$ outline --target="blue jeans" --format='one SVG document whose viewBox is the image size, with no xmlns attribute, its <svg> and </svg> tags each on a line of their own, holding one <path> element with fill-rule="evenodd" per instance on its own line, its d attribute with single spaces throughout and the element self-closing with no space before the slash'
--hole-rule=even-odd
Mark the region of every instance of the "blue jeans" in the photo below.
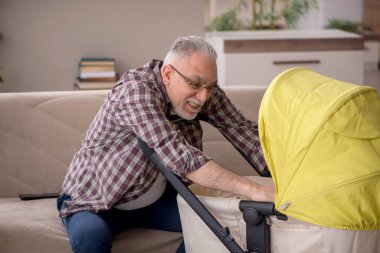
<svg viewBox="0 0 380 253">
<path fill-rule="evenodd" d="M 95 253 L 110 253 L 112 246 L 112 238 L 123 229 L 133 227 L 140 227 L 157 229 L 175 232 L 182 232 L 181 224 L 176 199 L 177 193 L 170 184 L 167 184 L 166 190 L 161 198 L 150 206 L 135 210 L 119 210 L 114 208 L 108 211 L 96 213 L 87 211 L 81 211 L 63 218 L 62 219 L 63 223 L 66 228 L 73 252 L 78 253 L 88 252 Z M 57 207 L 60 211 L 63 207 L 63 201 L 72 199 L 69 195 L 61 194 L 57 201 Z M 184 242 L 183 241 L 177 250 L 177 253 L 185 252 Z"/>
</svg>

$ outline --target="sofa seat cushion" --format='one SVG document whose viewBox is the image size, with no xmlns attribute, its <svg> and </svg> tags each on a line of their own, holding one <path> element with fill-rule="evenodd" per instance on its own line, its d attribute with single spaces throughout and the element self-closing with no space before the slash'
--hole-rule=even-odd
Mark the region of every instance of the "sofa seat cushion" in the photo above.
<svg viewBox="0 0 380 253">
<path fill-rule="evenodd" d="M 63 252 L 67 253 L 72 252 L 66 231 L 59 217 L 56 208 L 56 199 L 47 199 L 27 201 L 23 201 L 17 198 L 0 198 L 0 244 L 2 253 L 19 252 L 37 253 L 52 252 L 58 253 Z M 132 228 L 124 231 L 115 237 L 112 252 L 152 252 L 175 252 L 175 251 L 182 239 L 182 234 L 178 233 L 139 228 Z"/>
</svg>

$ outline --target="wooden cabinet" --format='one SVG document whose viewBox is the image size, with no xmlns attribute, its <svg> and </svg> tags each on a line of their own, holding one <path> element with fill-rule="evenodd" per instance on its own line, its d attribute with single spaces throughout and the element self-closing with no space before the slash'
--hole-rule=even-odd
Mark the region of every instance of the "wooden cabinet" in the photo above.
<svg viewBox="0 0 380 253">
<path fill-rule="evenodd" d="M 362 37 L 358 35 L 337 30 L 306 30 L 302 31 L 296 30 L 283 30 L 281 31 L 228 32 L 216 32 L 207 34 L 207 39 L 215 48 L 218 54 L 218 81 L 220 85 L 247 85 L 268 86 L 273 78 L 281 72 L 287 69 L 298 66 L 307 67 L 316 71 L 321 74 L 345 81 L 357 84 L 363 84 L 364 68 L 364 41 Z"/>
</svg>

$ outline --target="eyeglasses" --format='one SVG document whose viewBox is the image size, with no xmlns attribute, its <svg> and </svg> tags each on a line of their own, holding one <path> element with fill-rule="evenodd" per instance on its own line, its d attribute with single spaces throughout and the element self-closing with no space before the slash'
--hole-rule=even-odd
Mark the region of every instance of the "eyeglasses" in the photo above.
<svg viewBox="0 0 380 253">
<path fill-rule="evenodd" d="M 216 83 L 208 86 L 199 81 L 194 81 L 187 77 L 178 70 L 173 66 L 170 64 L 169 64 L 171 68 L 173 68 L 174 71 L 181 76 L 181 77 L 191 88 L 195 89 L 199 89 L 199 90 L 204 88 L 208 90 L 209 91 L 213 91 L 217 85 Z"/>
</svg>

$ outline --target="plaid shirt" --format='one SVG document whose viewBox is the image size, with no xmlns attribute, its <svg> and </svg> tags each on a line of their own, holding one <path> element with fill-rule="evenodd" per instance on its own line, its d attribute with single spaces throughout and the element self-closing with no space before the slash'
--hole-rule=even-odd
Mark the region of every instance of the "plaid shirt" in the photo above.
<svg viewBox="0 0 380 253">
<path fill-rule="evenodd" d="M 67 216 L 73 213 L 84 210 L 96 212 L 110 209 L 115 205 L 128 202 L 137 198 L 146 192 L 157 178 L 158 172 L 138 148 L 137 137 L 141 138 L 156 152 L 168 169 L 176 174 L 186 181 L 185 175 L 189 172 L 195 171 L 211 159 L 202 152 L 202 130 L 199 120 L 184 120 L 174 123 L 168 120 L 171 110 L 170 103 L 163 84 L 160 72 L 162 61 L 153 60 L 142 67 L 125 72 L 117 84 L 110 93 L 91 124 L 80 149 L 75 155 L 70 165 L 63 184 L 63 192 L 71 196 L 73 200 L 65 202 L 65 208 L 60 212 L 60 216 Z M 203 119 L 221 131 L 261 172 L 268 173 L 258 136 L 257 124 L 245 119 L 226 96 L 223 90 L 217 87 L 215 92 L 199 113 Z"/>
</svg>

